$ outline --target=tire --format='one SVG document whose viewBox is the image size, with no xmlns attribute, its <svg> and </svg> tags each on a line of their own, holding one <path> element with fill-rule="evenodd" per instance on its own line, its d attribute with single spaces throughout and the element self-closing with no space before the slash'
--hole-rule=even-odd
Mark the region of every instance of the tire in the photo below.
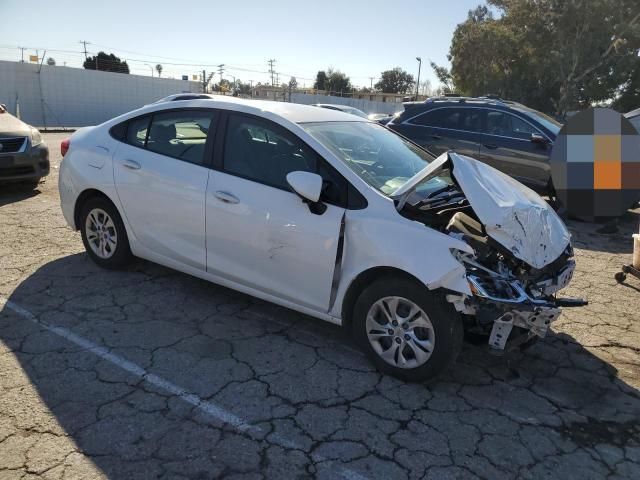
<svg viewBox="0 0 640 480">
<path fill-rule="evenodd" d="M 399 277 L 379 278 L 362 291 L 354 306 L 352 327 L 355 340 L 378 370 L 409 382 L 419 382 L 434 379 L 453 364 L 461 349 L 463 338 L 463 327 L 461 318 L 452 305 L 447 302 L 442 294 L 430 291 L 424 286 L 412 280 Z M 397 326 L 390 322 L 384 329 L 380 325 L 393 318 L 397 319 Z M 370 333 L 375 338 L 370 341 Z M 406 360 L 402 367 L 402 359 Z"/>
<path fill-rule="evenodd" d="M 119 269 L 130 263 L 133 257 L 131 253 L 126 230 L 118 211 L 110 201 L 101 197 L 91 197 L 82 205 L 81 210 L 79 226 L 84 246 L 90 258 L 98 265 L 107 269 Z"/>
</svg>

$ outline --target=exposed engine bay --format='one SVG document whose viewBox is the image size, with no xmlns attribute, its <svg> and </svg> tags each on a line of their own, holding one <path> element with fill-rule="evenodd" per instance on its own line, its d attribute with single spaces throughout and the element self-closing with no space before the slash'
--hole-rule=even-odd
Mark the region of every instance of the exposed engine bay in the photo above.
<svg viewBox="0 0 640 480">
<path fill-rule="evenodd" d="M 464 317 L 466 330 L 489 335 L 489 348 L 499 352 L 517 345 L 524 344 L 538 337 L 544 337 L 551 323 L 560 316 L 560 306 L 580 306 L 587 303 L 579 299 L 559 299 L 555 295 L 571 281 L 575 266 L 568 231 L 549 206 L 534 193 L 505 175 L 471 159 L 448 152 L 448 158 L 434 160 L 441 163 L 431 175 L 427 175 L 411 189 L 407 189 L 395 198 L 399 214 L 463 241 L 473 248 L 473 254 L 455 250 L 451 254 L 464 265 L 472 296 L 453 292 L 446 297 Z M 435 179 L 434 174 L 448 180 L 441 188 L 420 191 L 420 185 Z M 526 222 L 520 221 L 519 216 L 529 215 Z M 495 173 L 501 175 L 496 182 Z M 492 179 L 485 184 L 483 178 Z"/>
</svg>

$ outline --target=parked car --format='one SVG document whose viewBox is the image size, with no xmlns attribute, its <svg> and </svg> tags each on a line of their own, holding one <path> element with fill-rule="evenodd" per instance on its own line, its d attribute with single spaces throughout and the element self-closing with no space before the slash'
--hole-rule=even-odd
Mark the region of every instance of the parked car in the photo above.
<svg viewBox="0 0 640 480">
<path fill-rule="evenodd" d="M 393 114 L 373 113 L 367 116 L 368 119 L 376 122 L 382 125 L 386 125 L 393 117 Z"/>
<path fill-rule="evenodd" d="M 313 104 L 313 106 L 328 109 L 335 110 L 354 115 L 364 118 L 368 118 L 368 114 L 356 108 L 347 105 L 331 104 Z"/>
<path fill-rule="evenodd" d="M 153 103 L 161 103 L 165 102 L 186 100 L 203 99 L 209 99 L 213 97 L 213 94 L 199 93 L 193 93 L 185 92 L 183 93 L 173 94 L 162 98 Z"/>
<path fill-rule="evenodd" d="M 553 194 L 550 163 L 550 156 L 553 144 L 562 125 L 547 115 L 514 102 L 492 98 L 441 97 L 419 102 L 406 103 L 404 112 L 386 125 L 437 155 L 449 150 L 475 158 L 509 175 L 540 193 Z"/>
<path fill-rule="evenodd" d="M 89 258 L 104 268 L 124 267 L 135 255 L 348 328 L 378 369 L 408 380 L 423 380 L 438 374 L 457 357 L 465 329 L 487 334 L 491 347 L 499 351 L 544 334 L 560 312 L 555 294 L 568 283 L 574 268 L 569 233 L 559 217 L 539 196 L 509 177 L 484 164 L 453 152 L 434 159 L 428 152 L 375 122 L 333 110 L 297 104 L 222 98 L 153 104 L 93 127 L 81 128 L 61 144 L 64 157 L 60 167 L 59 186 L 62 210 L 69 225 L 80 232 Z"/>
<path fill-rule="evenodd" d="M 39 131 L 35 128 L 23 122 L 8 112 L 3 103 L 0 107 L 0 183 L 22 182 L 31 188 L 35 188 L 41 179 L 49 174 L 49 151 Z"/>
</svg>

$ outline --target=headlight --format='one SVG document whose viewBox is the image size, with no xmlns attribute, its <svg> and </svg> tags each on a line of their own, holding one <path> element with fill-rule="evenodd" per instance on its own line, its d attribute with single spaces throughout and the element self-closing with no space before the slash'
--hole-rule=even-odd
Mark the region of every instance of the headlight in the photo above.
<svg viewBox="0 0 640 480">
<path fill-rule="evenodd" d="M 40 132 L 36 129 L 35 128 L 31 128 L 31 146 L 34 147 L 40 145 L 42 142 L 42 137 Z"/>
</svg>

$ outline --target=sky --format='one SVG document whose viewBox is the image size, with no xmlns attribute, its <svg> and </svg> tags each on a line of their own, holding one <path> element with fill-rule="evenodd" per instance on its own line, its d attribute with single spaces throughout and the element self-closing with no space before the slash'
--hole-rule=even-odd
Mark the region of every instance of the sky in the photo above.
<svg viewBox="0 0 640 480">
<path fill-rule="evenodd" d="M 218 64 L 225 64 L 225 78 L 235 77 L 245 82 L 270 82 L 268 59 L 275 59 L 274 69 L 281 83 L 295 75 L 299 86 L 312 86 L 317 71 L 332 67 L 346 73 L 355 86 L 369 86 L 377 81 L 382 71 L 398 66 L 417 76 L 418 70 L 417 56 L 422 58 L 421 82 L 428 78 L 435 88 L 438 83 L 429 65 L 430 60 L 446 65 L 452 34 L 457 24 L 465 20 L 468 11 L 484 1 L 478 0 L 385 0 L 326 0 L 315 2 L 284 0 L 246 0 L 239 2 L 194 1 L 134 0 L 73 1 L 69 0 L 0 0 L 0 60 L 20 60 L 21 51 L 15 47 L 27 47 L 24 56 L 39 54 L 53 57 L 59 65 L 80 67 L 84 58 L 82 40 L 89 42 L 87 49 L 90 54 L 102 50 L 127 60 L 133 74 L 150 75 L 156 63 L 163 64 L 163 76 L 178 77 L 216 70 Z"/>
</svg>

